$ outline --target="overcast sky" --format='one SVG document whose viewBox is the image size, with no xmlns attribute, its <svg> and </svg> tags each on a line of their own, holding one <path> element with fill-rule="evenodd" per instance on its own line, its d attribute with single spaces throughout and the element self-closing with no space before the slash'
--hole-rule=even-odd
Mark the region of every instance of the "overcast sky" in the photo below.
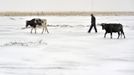
<svg viewBox="0 0 134 75">
<path fill-rule="evenodd" d="M 134 0 L 1 0 L 0 3 L 0 11 L 134 11 Z"/>
</svg>

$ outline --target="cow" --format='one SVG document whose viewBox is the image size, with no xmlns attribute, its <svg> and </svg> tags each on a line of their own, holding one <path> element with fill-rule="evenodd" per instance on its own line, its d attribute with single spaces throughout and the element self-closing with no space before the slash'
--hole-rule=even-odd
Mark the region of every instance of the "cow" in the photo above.
<svg viewBox="0 0 134 75">
<path fill-rule="evenodd" d="M 47 20 L 45 19 L 34 18 L 30 20 L 27 20 L 26 23 L 26 29 L 28 26 L 32 27 L 31 32 L 31 34 L 34 28 L 35 32 L 36 35 L 36 28 L 38 27 L 42 27 L 43 28 L 42 33 L 43 34 L 45 28 L 45 32 L 46 30 L 48 34 L 49 33 L 47 27 Z"/>
<path fill-rule="evenodd" d="M 118 39 L 117 37 L 118 40 L 121 34 L 121 37 L 123 33 L 125 39 L 125 35 L 123 29 L 123 25 L 119 23 L 102 23 L 101 25 L 103 30 L 105 30 L 104 38 L 106 38 L 106 34 L 109 33 L 111 34 L 111 38 L 112 40 L 112 35 L 113 31 L 115 34 L 117 31 L 118 35 Z"/>
</svg>

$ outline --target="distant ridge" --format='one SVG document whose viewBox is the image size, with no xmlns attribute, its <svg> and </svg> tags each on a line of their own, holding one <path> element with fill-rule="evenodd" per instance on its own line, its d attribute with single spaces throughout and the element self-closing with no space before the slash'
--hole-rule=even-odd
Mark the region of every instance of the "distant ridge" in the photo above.
<svg viewBox="0 0 134 75">
<path fill-rule="evenodd" d="M 134 12 L 88 12 L 86 11 L 87 12 L 81 11 L 67 11 L 63 12 L 65 11 L 59 12 L 49 12 L 51 11 L 47 12 L 42 11 L 40 12 L 24 12 L 14 11 L 16 12 L 12 11 L 7 11 L 9 12 L 0 12 L 0 16 L 90 16 L 91 13 L 92 13 L 99 16 L 134 16 Z"/>
</svg>

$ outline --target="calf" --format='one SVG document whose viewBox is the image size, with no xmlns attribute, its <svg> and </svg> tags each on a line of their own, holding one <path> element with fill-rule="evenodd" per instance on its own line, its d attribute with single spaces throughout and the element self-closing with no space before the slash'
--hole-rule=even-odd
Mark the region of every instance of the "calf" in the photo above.
<svg viewBox="0 0 134 75">
<path fill-rule="evenodd" d="M 38 27 L 42 27 L 43 28 L 42 33 L 43 34 L 45 28 L 45 32 L 46 30 L 48 34 L 49 33 L 47 27 L 47 20 L 45 19 L 35 19 L 35 18 L 31 20 L 27 20 L 26 23 L 26 29 L 29 25 L 30 26 L 32 27 L 31 32 L 32 34 L 32 30 L 35 29 L 35 35 L 36 33 L 36 28 Z"/>
<path fill-rule="evenodd" d="M 117 38 L 118 40 L 121 34 L 121 37 L 123 33 L 125 39 L 125 34 L 124 33 L 122 24 L 114 23 L 102 23 L 101 25 L 103 30 L 105 30 L 104 38 L 106 38 L 106 34 L 109 33 L 111 34 L 111 40 L 112 38 L 112 34 L 113 32 L 117 32 L 118 34 L 118 38 Z"/>
</svg>

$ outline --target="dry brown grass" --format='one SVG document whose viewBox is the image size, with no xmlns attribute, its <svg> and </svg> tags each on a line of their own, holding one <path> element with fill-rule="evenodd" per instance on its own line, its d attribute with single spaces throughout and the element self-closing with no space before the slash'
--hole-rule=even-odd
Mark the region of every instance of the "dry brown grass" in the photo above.
<svg viewBox="0 0 134 75">
<path fill-rule="evenodd" d="M 82 12 L 78 11 L 74 11 L 62 12 L 42 12 L 44 11 L 40 12 L 16 12 L 12 11 L 14 12 L 10 11 L 12 12 L 0 12 L 0 16 L 90 16 L 91 13 L 96 14 L 94 15 L 105 16 L 134 16 L 134 12 L 87 12 L 81 11 Z"/>
</svg>

